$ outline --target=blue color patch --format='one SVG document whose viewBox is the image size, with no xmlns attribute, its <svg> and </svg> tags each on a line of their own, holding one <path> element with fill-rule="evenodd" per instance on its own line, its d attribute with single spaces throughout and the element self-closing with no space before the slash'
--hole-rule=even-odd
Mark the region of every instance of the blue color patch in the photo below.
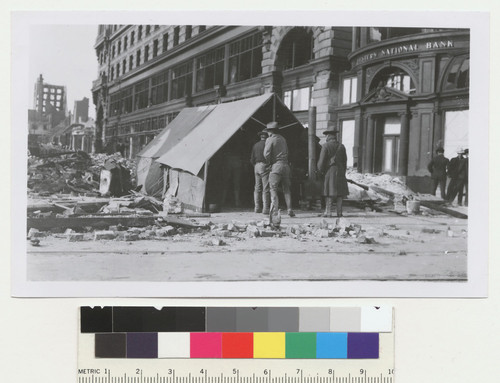
<svg viewBox="0 0 500 383">
<path fill-rule="evenodd" d="M 317 348 L 316 359 L 347 359 L 347 333 L 317 333 Z"/>
</svg>

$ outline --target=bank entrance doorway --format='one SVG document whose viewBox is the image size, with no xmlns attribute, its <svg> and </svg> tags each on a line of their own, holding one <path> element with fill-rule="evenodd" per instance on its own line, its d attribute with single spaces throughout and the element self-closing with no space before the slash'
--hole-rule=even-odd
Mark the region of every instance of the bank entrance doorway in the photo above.
<svg viewBox="0 0 500 383">
<path fill-rule="evenodd" d="M 379 172 L 393 174 L 398 174 L 399 170 L 400 142 L 401 122 L 399 116 L 382 116 L 377 119 L 376 126 L 376 132 L 374 152 L 374 172 Z"/>
</svg>

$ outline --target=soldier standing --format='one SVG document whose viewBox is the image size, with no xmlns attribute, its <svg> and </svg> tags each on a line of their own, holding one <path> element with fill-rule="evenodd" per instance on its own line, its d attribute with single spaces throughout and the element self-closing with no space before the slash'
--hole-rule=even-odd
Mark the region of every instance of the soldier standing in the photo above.
<svg viewBox="0 0 500 383">
<path fill-rule="evenodd" d="M 281 184 L 289 216 L 294 218 L 295 214 L 292 209 L 291 200 L 291 192 L 290 188 L 291 184 L 291 172 L 288 157 L 288 147 L 285 138 L 279 134 L 278 122 L 269 122 L 265 130 L 271 135 L 266 141 L 264 151 L 264 156 L 267 163 L 271 165 L 269 179 L 271 199 L 271 209 L 276 211 L 279 207 L 278 189 Z"/>
<path fill-rule="evenodd" d="M 331 209 L 332 201 L 336 199 L 336 207 L 337 217 L 343 217 L 342 207 L 343 199 L 349 194 L 346 176 L 345 176 L 347 164 L 347 156 L 345 146 L 339 142 L 337 138 L 338 131 L 334 128 L 322 132 L 327 136 L 325 145 L 323 144 L 317 166 L 320 173 L 324 174 L 323 194 L 325 197 L 325 212 L 323 216 L 327 217 L 331 217 Z"/>
<path fill-rule="evenodd" d="M 269 182 L 269 176 L 270 168 L 264 156 L 264 151 L 266 140 L 268 136 L 268 132 L 262 131 L 257 134 L 261 140 L 254 144 L 252 149 L 250 161 L 254 168 L 255 181 L 254 196 L 255 212 L 258 213 L 269 214 L 270 191 Z"/>
</svg>

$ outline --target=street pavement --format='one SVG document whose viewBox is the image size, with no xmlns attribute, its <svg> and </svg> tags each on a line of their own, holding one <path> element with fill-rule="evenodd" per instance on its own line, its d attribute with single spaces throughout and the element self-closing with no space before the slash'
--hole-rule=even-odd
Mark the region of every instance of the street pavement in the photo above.
<svg viewBox="0 0 500 383">
<path fill-rule="evenodd" d="M 63 234 L 53 234 L 41 239 L 39 247 L 27 246 L 27 276 L 30 281 L 285 281 L 334 281 L 338 280 L 411 281 L 467 281 L 467 219 L 460 219 L 423 209 L 424 214 L 418 215 L 397 214 L 389 211 L 380 212 L 366 211 L 346 205 L 343 224 L 362 228 L 357 235 L 322 237 L 312 233 L 301 235 L 286 234 L 287 226 L 335 226 L 336 218 L 323 218 L 318 216 L 319 212 L 297 210 L 294 219 L 283 214 L 281 224 L 283 235 L 273 237 L 254 237 L 247 232 L 219 230 L 227 224 L 246 225 L 262 225 L 266 216 L 251 212 L 223 212 L 195 220 L 201 224 L 209 224 L 213 230 L 173 235 L 169 237 L 128 242 L 113 240 L 87 240 L 83 242 L 70 242 Z"/>
</svg>

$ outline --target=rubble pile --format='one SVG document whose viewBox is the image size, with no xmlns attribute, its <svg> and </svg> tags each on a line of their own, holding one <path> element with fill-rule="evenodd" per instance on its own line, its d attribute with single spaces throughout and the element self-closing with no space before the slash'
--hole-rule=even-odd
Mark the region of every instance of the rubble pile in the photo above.
<svg viewBox="0 0 500 383">
<path fill-rule="evenodd" d="M 64 194 L 74 193 L 89 196 L 98 196 L 100 173 L 106 160 L 110 159 L 118 163 L 129 170 L 134 178 L 135 170 L 135 166 L 133 161 L 122 158 L 119 153 L 111 155 L 99 154 L 95 154 L 89 155 L 83 151 L 69 153 L 65 152 L 61 153 L 56 153 L 42 157 L 32 156 L 28 157 L 28 193 L 43 196 L 48 196 L 59 193 Z"/>
<path fill-rule="evenodd" d="M 392 176 L 388 174 L 383 174 L 377 173 L 373 174 L 369 173 L 360 173 L 351 169 L 347 171 L 346 177 L 358 183 L 365 185 L 369 187 L 373 186 L 381 188 L 397 195 L 403 195 L 408 196 L 417 194 L 412 191 L 412 190 L 407 187 L 402 179 L 396 176 Z M 377 194 L 376 190 L 371 192 Z"/>
</svg>

